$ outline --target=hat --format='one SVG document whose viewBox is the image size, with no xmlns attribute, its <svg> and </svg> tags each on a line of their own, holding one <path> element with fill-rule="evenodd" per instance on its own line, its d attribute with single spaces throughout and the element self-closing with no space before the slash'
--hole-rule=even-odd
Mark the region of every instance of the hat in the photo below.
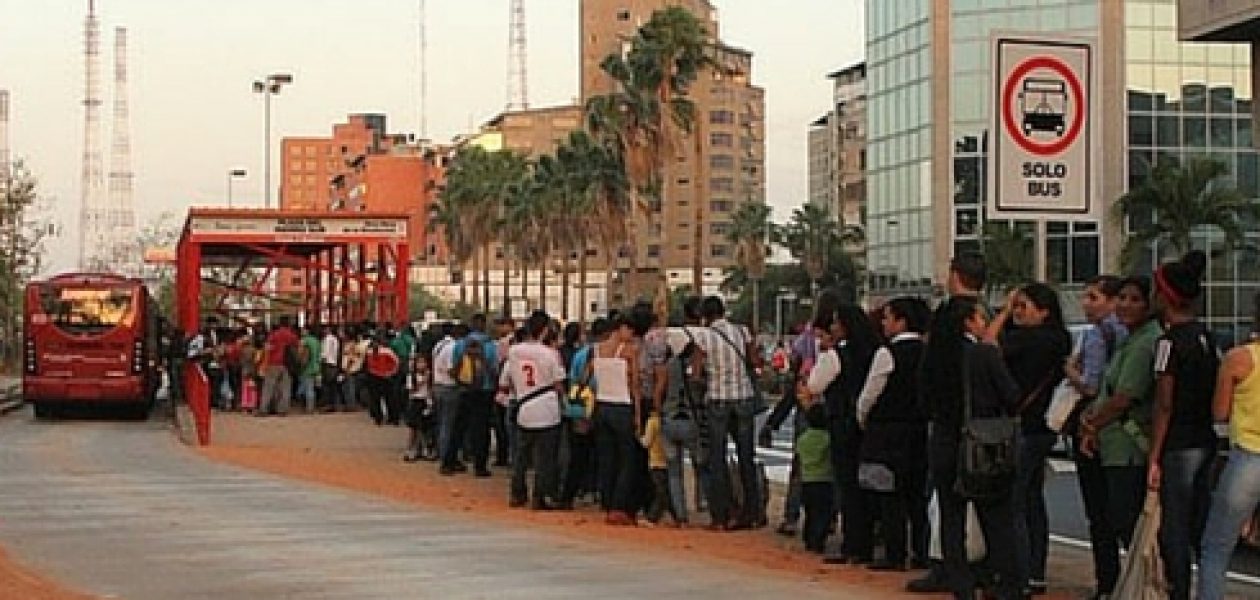
<svg viewBox="0 0 1260 600">
<path fill-rule="evenodd" d="M 1179 306 L 1189 305 L 1201 295 L 1203 290 L 1202 283 L 1203 276 L 1206 266 L 1206 256 L 1202 251 L 1192 250 L 1183 256 L 1179 261 L 1163 265 L 1156 271 L 1155 278 L 1158 291 L 1173 304 Z"/>
</svg>

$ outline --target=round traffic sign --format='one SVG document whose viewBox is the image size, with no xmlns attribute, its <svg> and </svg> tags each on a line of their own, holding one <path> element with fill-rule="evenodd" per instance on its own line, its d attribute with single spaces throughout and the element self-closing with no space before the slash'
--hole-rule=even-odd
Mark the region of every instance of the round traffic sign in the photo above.
<svg viewBox="0 0 1260 600">
<path fill-rule="evenodd" d="M 1009 75 L 1003 87 L 1001 111 L 1004 127 L 1012 140 L 1027 152 L 1041 156 L 1052 156 L 1061 153 L 1078 139 L 1084 123 L 1084 102 L 1083 86 L 1074 72 L 1059 58 L 1051 56 L 1034 56 L 1020 63 Z M 1018 119 L 1015 114 L 1015 95 L 1024 91 L 1031 74 L 1038 69 L 1053 71 L 1055 79 L 1044 80 L 1053 83 L 1060 80 L 1070 92 L 1070 96 L 1063 99 L 1062 111 L 1058 113 L 1059 123 L 1052 122 L 1056 114 L 1026 113 L 1023 119 Z M 1032 132 L 1052 130 L 1059 134 L 1054 140 L 1043 142 L 1032 137 Z M 1070 106 L 1071 116 L 1070 123 L 1062 123 L 1062 112 L 1067 112 Z"/>
</svg>

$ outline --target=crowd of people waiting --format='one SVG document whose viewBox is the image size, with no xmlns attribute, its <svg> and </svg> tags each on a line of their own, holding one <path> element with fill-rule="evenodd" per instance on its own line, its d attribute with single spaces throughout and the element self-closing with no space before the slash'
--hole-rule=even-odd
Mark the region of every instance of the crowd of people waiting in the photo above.
<svg viewBox="0 0 1260 600">
<path fill-rule="evenodd" d="M 186 356 L 207 368 L 216 408 L 285 415 L 294 397 L 310 412 L 367 409 L 376 424 L 406 424 L 412 431 L 404 461 L 434 461 L 441 475 L 491 476 L 490 467 L 511 467 L 510 506 L 565 511 L 584 501 L 598 502 L 610 525 L 661 524 L 689 527 L 692 511 L 708 512 L 707 529 L 729 531 L 766 526 L 767 485 L 755 454 L 794 413 L 794 455 L 779 533 L 802 537 L 806 549 L 827 561 L 889 571 L 926 570 L 907 590 L 972 598 L 978 587 L 1003 600 L 1045 593 L 1049 532 L 1044 489 L 1048 456 L 1062 439 L 1075 463 L 1092 548 L 1096 598 L 1112 598 L 1121 573 L 1121 547 L 1130 547 L 1147 493 L 1156 493 L 1163 507 L 1158 544 L 1170 598 L 1191 598 L 1193 564 L 1199 565 L 1198 598 L 1222 598 L 1227 562 L 1260 497 L 1260 342 L 1249 341 L 1225 354 L 1196 314 L 1206 257 L 1194 252 L 1146 277 L 1097 276 L 1086 283 L 1080 304 L 1089 324 L 1074 345 L 1055 289 L 1035 281 L 1015 288 L 995 313 L 982 302 L 986 267 L 978 255 L 959 255 L 951 263 L 947 297 L 934 311 L 918 297 L 896 297 L 869 312 L 824 292 L 816 302 L 814 319 L 789 346 L 773 353 L 771 369 L 784 375 L 782 400 L 768 407 L 759 380 L 763 354 L 749 329 L 729 321 L 721 298 L 689 298 L 681 322 L 667 323 L 662 310 L 644 302 L 593 320 L 587 330 L 536 311 L 519 327 L 511 318 L 435 324 L 419 335 L 409 327 L 292 328 L 283 318 L 270 332 L 223 332 L 212 323 L 189 341 Z M 968 534 L 982 536 L 987 553 L 979 564 L 969 554 Z M 1215 467 L 1223 438 L 1229 450 L 1223 473 Z M 770 410 L 759 430 L 756 417 Z M 940 551 L 929 557 L 930 538 Z"/>
</svg>

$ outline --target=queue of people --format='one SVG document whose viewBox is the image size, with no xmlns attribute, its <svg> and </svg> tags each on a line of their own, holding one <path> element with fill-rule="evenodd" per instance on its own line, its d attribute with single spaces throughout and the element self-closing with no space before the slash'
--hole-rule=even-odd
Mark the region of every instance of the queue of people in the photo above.
<svg viewBox="0 0 1260 600">
<path fill-rule="evenodd" d="M 187 357 L 206 365 L 219 408 L 285 414 L 295 396 L 310 411 L 367 409 L 376 424 L 405 424 L 412 430 L 403 460 L 432 461 L 443 476 L 491 477 L 491 467 L 510 468 L 509 506 L 568 511 L 585 502 L 599 505 L 609 525 L 663 524 L 690 528 L 697 514 L 708 513 L 707 530 L 732 531 L 765 526 L 768 488 L 755 454 L 794 413 L 793 459 L 778 534 L 802 537 L 805 549 L 826 562 L 894 572 L 925 571 L 907 584 L 908 591 L 972 598 L 979 588 L 1002 600 L 1046 593 L 1050 530 L 1045 495 L 1047 460 L 1062 439 L 1074 463 L 1091 539 L 1095 598 L 1121 598 L 1121 547 L 1130 551 L 1147 496 L 1157 495 L 1163 509 L 1157 532 L 1164 590 L 1173 599 L 1223 598 L 1224 573 L 1241 531 L 1260 499 L 1260 342 L 1250 341 L 1223 355 L 1216 340 L 1194 311 L 1203 290 L 1204 255 L 1195 251 L 1156 270 L 1152 278 L 1100 276 L 1086 282 L 1080 304 L 1089 325 L 1074 345 L 1057 291 L 1037 281 L 1017 286 L 995 312 L 981 299 L 987 272 L 979 255 L 960 255 L 951 262 L 947 298 L 933 310 L 920 298 L 896 297 L 868 312 L 824 292 L 816 301 L 814 318 L 790 346 L 777 346 L 769 364 L 783 395 L 758 432 L 755 423 L 766 407 L 760 383 L 762 353 L 748 328 L 730 321 L 721 298 L 689 298 L 681 322 L 667 324 L 662 309 L 643 302 L 583 324 L 562 324 L 538 310 L 519 326 L 510 318 L 437 324 L 418 335 L 409 329 L 307 327 L 295 332 L 283 319 L 270 333 L 225 332 L 209 327 L 188 342 Z M 984 558 L 971 554 L 968 536 L 983 536 Z M 1223 472 L 1217 470 L 1222 443 L 1230 448 Z"/>
</svg>

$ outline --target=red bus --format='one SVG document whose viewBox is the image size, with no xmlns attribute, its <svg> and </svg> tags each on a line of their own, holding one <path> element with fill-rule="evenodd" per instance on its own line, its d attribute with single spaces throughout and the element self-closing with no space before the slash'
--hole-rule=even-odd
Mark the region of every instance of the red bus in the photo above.
<svg viewBox="0 0 1260 600">
<path fill-rule="evenodd" d="M 37 418 L 51 418 L 60 407 L 108 405 L 123 408 L 136 417 L 146 416 L 160 381 L 158 370 L 159 336 L 157 306 L 141 280 L 109 274 L 72 273 L 29 283 L 25 291 L 23 392 L 25 400 L 33 404 Z"/>
</svg>

